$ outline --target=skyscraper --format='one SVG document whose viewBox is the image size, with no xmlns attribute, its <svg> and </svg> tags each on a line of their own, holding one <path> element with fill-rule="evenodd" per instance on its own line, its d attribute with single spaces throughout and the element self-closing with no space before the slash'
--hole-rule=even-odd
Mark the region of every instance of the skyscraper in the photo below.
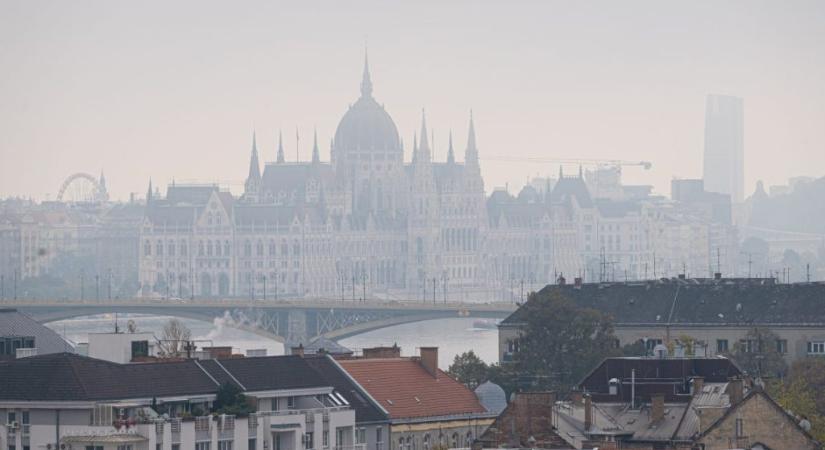
<svg viewBox="0 0 825 450">
<path fill-rule="evenodd" d="M 744 195 L 744 135 L 743 99 L 738 97 L 719 95 L 708 95 L 706 103 L 706 112 L 704 154 L 704 183 L 707 191 L 729 194 L 733 202 L 742 202 Z"/>
</svg>

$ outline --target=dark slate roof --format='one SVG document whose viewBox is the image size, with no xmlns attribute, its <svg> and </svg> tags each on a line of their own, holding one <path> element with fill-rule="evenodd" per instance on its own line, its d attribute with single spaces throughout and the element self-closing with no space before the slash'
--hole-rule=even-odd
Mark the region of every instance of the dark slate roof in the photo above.
<svg viewBox="0 0 825 450">
<path fill-rule="evenodd" d="M 676 279 L 643 282 L 587 284 L 577 287 L 573 285 L 550 285 L 541 290 L 535 298 L 529 301 L 503 321 L 502 325 L 523 323 L 530 313 L 530 308 L 538 302 L 545 302 L 551 293 L 557 292 L 581 306 L 593 308 L 611 315 L 617 324 L 742 324 L 777 324 L 818 325 L 825 324 L 825 283 L 775 284 L 772 279 L 726 279 L 718 280 L 696 279 L 680 280 Z"/>
<path fill-rule="evenodd" d="M 609 389 L 609 380 L 615 378 L 619 380 L 630 380 L 635 370 L 635 378 L 650 383 L 656 380 L 682 380 L 685 384 L 693 377 L 703 377 L 707 383 L 720 383 L 727 382 L 731 377 L 742 376 L 741 370 L 730 360 L 726 358 L 652 358 L 618 357 L 616 358 L 607 358 L 598 366 L 591 371 L 578 385 L 580 389 L 595 393 L 607 393 Z"/>
<path fill-rule="evenodd" d="M 294 389 L 320 387 L 328 386 L 317 372 L 310 367 L 300 356 L 275 356 L 223 359 L 219 361 L 248 391 L 253 391 L 283 389 Z"/>
<path fill-rule="evenodd" d="M 298 356 L 226 359 L 218 361 L 203 361 L 189 360 L 170 362 L 119 364 L 68 353 L 58 353 L 31 357 L 0 363 L 0 400 L 25 400 L 82 401 L 115 400 L 185 395 L 206 395 L 215 393 L 219 385 L 226 381 L 235 384 L 236 379 L 248 391 L 257 391 L 319 387 L 328 386 L 317 373 Z"/>
<path fill-rule="evenodd" d="M 305 360 L 324 380 L 328 384 L 332 386 L 334 390 L 344 397 L 355 411 L 357 423 L 383 422 L 389 420 L 389 416 L 371 400 L 333 359 L 330 355 L 318 355 L 316 356 L 307 356 Z"/>
<path fill-rule="evenodd" d="M 123 365 L 69 353 L 58 353 L 24 358 L 0 364 L 0 400 L 25 400 L 88 401 L 159 397 L 169 395 L 197 395 L 214 393 L 218 386 L 192 361 L 163 363 Z"/>
<path fill-rule="evenodd" d="M 554 203 L 563 203 L 568 201 L 572 198 L 575 198 L 579 205 L 584 208 L 589 208 L 593 206 L 593 202 L 583 178 L 577 177 L 561 177 L 556 183 L 551 194 L 551 201 Z"/>
<path fill-rule="evenodd" d="M 602 217 L 611 218 L 617 218 L 624 217 L 630 214 L 641 212 L 641 203 L 634 201 L 617 201 L 605 199 L 597 199 L 595 202 L 597 209 Z"/>
<path fill-rule="evenodd" d="M 74 353 L 74 348 L 53 330 L 39 323 L 27 315 L 20 312 L 12 308 L 0 308 L 0 337 L 33 337 L 35 341 L 34 345 L 37 349 L 38 354 L 46 354 L 68 352 Z"/>
<path fill-rule="evenodd" d="M 172 185 L 167 187 L 166 201 L 172 204 L 178 204 L 203 205 L 207 203 L 213 192 L 220 190 L 217 185 Z"/>
</svg>

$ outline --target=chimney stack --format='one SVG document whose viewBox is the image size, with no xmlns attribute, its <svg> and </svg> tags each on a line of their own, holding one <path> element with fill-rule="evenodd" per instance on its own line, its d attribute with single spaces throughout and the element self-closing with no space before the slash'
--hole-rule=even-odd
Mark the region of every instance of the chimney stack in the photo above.
<svg viewBox="0 0 825 450">
<path fill-rule="evenodd" d="M 585 431 L 590 431 L 592 424 L 592 400 L 590 395 L 587 393 L 584 397 L 584 427 Z"/>
<path fill-rule="evenodd" d="M 571 392 L 571 400 L 573 404 L 578 405 L 582 405 L 583 395 L 581 391 L 575 390 Z"/>
<path fill-rule="evenodd" d="M 730 378 L 727 388 L 727 392 L 729 399 L 731 405 L 735 405 L 742 401 L 743 397 L 743 382 L 741 378 Z"/>
<path fill-rule="evenodd" d="M 420 362 L 424 369 L 434 377 L 438 379 L 438 347 L 420 347 Z"/>
<path fill-rule="evenodd" d="M 364 358 L 397 358 L 401 356 L 401 349 L 396 344 L 391 347 L 380 347 L 364 348 L 362 352 Z"/>
<path fill-rule="evenodd" d="M 656 393 L 651 395 L 651 422 L 656 422 L 661 421 L 664 417 L 664 394 L 660 393 Z"/>
<path fill-rule="evenodd" d="M 297 345 L 299 346 L 295 346 L 291 347 L 291 355 L 295 355 L 303 357 L 304 355 L 304 348 L 302 344 Z"/>
<path fill-rule="evenodd" d="M 701 394 L 704 386 L 704 377 L 698 376 L 694 376 L 692 382 L 693 380 L 692 393 L 695 397 L 696 396 Z"/>
</svg>

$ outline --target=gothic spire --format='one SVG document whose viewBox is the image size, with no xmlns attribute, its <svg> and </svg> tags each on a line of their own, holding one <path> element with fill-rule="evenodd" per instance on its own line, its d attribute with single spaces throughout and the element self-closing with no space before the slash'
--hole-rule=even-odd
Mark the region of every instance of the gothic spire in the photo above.
<svg viewBox="0 0 825 450">
<path fill-rule="evenodd" d="M 476 146 L 476 139 L 474 125 L 473 114 L 471 109 L 470 114 L 469 128 L 467 146 L 465 153 L 465 164 L 470 165 L 478 165 L 478 150 Z"/>
<path fill-rule="evenodd" d="M 279 133 L 279 138 L 278 145 L 277 158 L 276 163 L 281 164 L 285 162 L 284 147 L 283 149 L 282 134 L 280 130 Z"/>
<path fill-rule="evenodd" d="M 450 129 L 449 136 L 449 142 L 447 160 L 448 163 L 451 164 L 455 163 L 455 159 L 453 145 L 452 135 L 452 131 Z"/>
<path fill-rule="evenodd" d="M 419 149 L 420 157 L 422 158 L 422 162 L 429 162 L 431 158 L 430 157 L 430 149 L 427 136 L 426 117 L 424 110 L 422 110 L 422 114 L 421 137 L 421 141 Z"/>
<path fill-rule="evenodd" d="M 417 135 L 414 131 L 413 149 L 412 162 L 416 162 L 418 158 L 418 150 Z"/>
<path fill-rule="evenodd" d="M 260 183 L 261 177 L 258 154 L 256 143 L 256 134 L 253 130 L 253 137 L 252 148 L 249 171 L 245 186 L 247 192 L 251 192 L 256 191 Z"/>
<path fill-rule="evenodd" d="M 146 201 L 147 205 L 152 202 L 152 195 L 153 191 L 152 186 L 152 181 L 150 176 L 146 197 Z"/>
<path fill-rule="evenodd" d="M 317 136 L 317 128 L 314 132 L 314 140 L 312 154 L 312 163 L 316 164 L 320 162 L 318 143 Z"/>
<path fill-rule="evenodd" d="M 365 48 L 365 53 L 364 66 L 361 85 L 361 93 L 362 97 L 371 97 L 373 88 L 370 75 L 368 61 L 368 54 Z"/>
</svg>

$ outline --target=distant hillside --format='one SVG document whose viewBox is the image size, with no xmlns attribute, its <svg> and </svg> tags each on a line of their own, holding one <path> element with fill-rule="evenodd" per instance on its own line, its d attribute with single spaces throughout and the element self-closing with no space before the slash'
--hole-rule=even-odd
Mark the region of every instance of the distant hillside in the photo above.
<svg viewBox="0 0 825 450">
<path fill-rule="evenodd" d="M 825 234 L 825 176 L 811 182 L 797 185 L 792 193 L 772 197 L 755 195 L 753 199 L 753 207 L 749 225 L 757 227 L 789 231 L 804 232 Z"/>
</svg>

